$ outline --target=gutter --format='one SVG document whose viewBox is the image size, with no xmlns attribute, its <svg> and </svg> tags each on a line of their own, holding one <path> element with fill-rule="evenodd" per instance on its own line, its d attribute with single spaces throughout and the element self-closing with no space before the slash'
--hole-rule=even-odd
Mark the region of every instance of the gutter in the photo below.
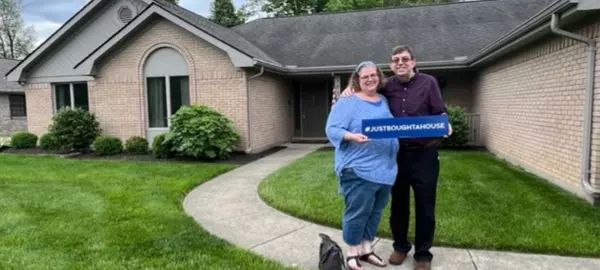
<svg viewBox="0 0 600 270">
<path fill-rule="evenodd" d="M 585 88 L 584 109 L 584 121 L 582 139 L 581 175 L 581 183 L 586 193 L 594 198 L 600 198 L 600 190 L 593 187 L 590 180 L 591 172 L 591 153 L 592 135 L 593 107 L 595 76 L 596 44 L 595 40 L 569 32 L 559 28 L 559 15 L 553 12 L 551 19 L 551 28 L 552 32 L 558 35 L 573 39 L 583 43 L 587 44 L 587 68 Z"/>
<path fill-rule="evenodd" d="M 283 75 L 307 75 L 314 74 L 337 73 L 352 73 L 355 69 L 357 65 L 344 65 L 322 66 L 307 67 L 285 66 L 278 66 L 258 59 L 254 59 L 256 65 L 267 68 L 271 72 Z M 438 61 L 418 62 L 416 67 L 422 70 L 443 68 L 446 69 L 468 69 L 470 67 L 465 60 L 449 60 L 445 61 Z M 389 65 L 386 63 L 376 65 L 384 71 L 390 71 Z"/>
<path fill-rule="evenodd" d="M 247 111 L 247 136 L 248 140 L 245 152 L 249 154 L 252 150 L 251 135 L 251 123 L 250 118 L 251 120 L 250 114 L 251 110 L 250 109 L 250 89 L 248 85 L 249 81 L 261 76 L 264 74 L 264 66 L 261 66 L 260 72 L 252 76 L 247 79 L 246 95 L 247 101 L 247 107 L 246 105 Z"/>
</svg>

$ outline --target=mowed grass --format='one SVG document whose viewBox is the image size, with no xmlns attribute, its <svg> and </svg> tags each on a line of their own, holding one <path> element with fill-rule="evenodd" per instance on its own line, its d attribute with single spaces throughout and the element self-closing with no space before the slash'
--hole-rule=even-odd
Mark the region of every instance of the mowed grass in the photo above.
<svg viewBox="0 0 600 270">
<path fill-rule="evenodd" d="M 34 156 L 0 155 L 0 269 L 38 270 L 53 269 L 284 269 L 281 265 L 245 251 L 212 236 L 185 214 L 182 208 L 182 201 L 186 193 L 196 186 L 217 175 L 232 169 L 234 165 L 162 162 L 90 161 Z"/>
<path fill-rule="evenodd" d="M 503 250 L 568 255 L 600 257 L 600 209 L 532 175 L 510 165 L 482 151 L 440 151 L 441 164 L 436 211 L 437 227 L 434 245 L 482 249 Z M 337 184 L 333 169 L 333 151 L 317 151 L 272 174 L 261 183 L 259 190 L 261 198 L 274 207 L 295 216 L 340 229 L 343 206 L 343 199 L 337 192 Z M 381 221 L 379 235 L 387 238 L 391 237 L 389 223 L 389 202 Z M 411 229 L 409 233 L 411 240 L 414 233 L 414 204 L 411 191 Z"/>
</svg>

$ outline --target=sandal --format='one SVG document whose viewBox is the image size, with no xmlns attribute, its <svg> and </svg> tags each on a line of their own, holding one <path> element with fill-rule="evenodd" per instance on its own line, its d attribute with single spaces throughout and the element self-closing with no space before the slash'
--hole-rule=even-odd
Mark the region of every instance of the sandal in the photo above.
<svg viewBox="0 0 600 270">
<path fill-rule="evenodd" d="M 358 258 L 362 261 L 364 261 L 371 264 L 379 267 L 383 267 L 387 266 L 387 265 L 384 260 L 374 253 L 374 251 L 372 251 L 370 252 L 362 255 Z M 371 256 L 373 256 L 378 259 L 381 263 L 375 261 L 370 259 Z"/>
<path fill-rule="evenodd" d="M 346 261 L 347 267 L 350 270 L 358 270 L 363 269 L 361 264 L 360 263 L 360 255 L 356 255 L 358 256 L 353 256 L 347 257 Z M 352 260 L 355 260 L 356 262 L 357 267 L 359 267 L 360 268 L 355 268 L 351 267 L 350 266 L 349 262 Z"/>
</svg>

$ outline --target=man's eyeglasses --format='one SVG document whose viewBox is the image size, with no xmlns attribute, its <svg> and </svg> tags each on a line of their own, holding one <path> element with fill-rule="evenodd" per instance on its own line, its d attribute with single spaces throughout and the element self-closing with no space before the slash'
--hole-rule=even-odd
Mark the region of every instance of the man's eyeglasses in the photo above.
<svg viewBox="0 0 600 270">
<path fill-rule="evenodd" d="M 400 58 L 393 57 L 395 58 L 391 58 L 391 62 L 394 63 L 398 64 L 401 60 L 402 63 L 407 63 L 412 60 L 408 57 L 404 57 Z"/>
</svg>

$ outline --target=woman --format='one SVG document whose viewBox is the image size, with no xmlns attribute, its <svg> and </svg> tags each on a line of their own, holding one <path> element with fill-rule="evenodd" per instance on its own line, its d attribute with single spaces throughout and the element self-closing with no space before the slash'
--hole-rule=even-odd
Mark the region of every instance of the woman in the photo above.
<svg viewBox="0 0 600 270">
<path fill-rule="evenodd" d="M 326 133 L 330 141 L 335 146 L 335 171 L 338 178 L 340 191 L 343 195 L 345 204 L 343 216 L 343 240 L 348 245 L 347 258 L 348 269 L 363 269 L 359 261 L 365 261 L 375 265 L 385 267 L 386 263 L 372 251 L 372 244 L 380 221 L 382 210 L 386 206 L 391 189 L 396 178 L 397 170 L 396 156 L 399 148 L 398 139 L 381 139 L 371 140 L 361 133 L 362 119 L 392 118 L 386 99 L 376 91 L 383 86 L 383 72 L 372 62 L 368 61 L 359 64 L 350 78 L 350 83 L 355 94 L 337 101 L 333 106 L 326 125 Z"/>
</svg>

